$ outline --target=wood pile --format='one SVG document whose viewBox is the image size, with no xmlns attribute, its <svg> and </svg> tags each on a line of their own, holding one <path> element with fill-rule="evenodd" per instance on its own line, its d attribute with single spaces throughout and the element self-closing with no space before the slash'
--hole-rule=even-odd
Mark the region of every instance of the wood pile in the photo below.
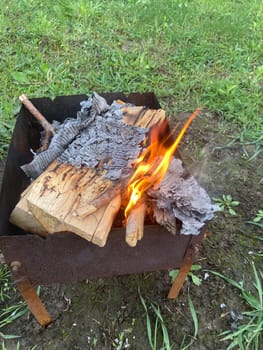
<svg viewBox="0 0 263 350">
<path fill-rule="evenodd" d="M 152 110 L 143 106 L 137 106 L 126 104 L 121 101 L 115 101 L 110 107 L 102 97 L 94 93 L 93 99 L 83 102 L 81 111 L 77 117 L 60 125 L 48 126 L 43 116 L 31 106 L 29 101 L 24 95 L 21 100 L 24 104 L 41 123 L 45 131 L 44 144 L 39 154 L 30 163 L 21 167 L 29 177 L 35 178 L 27 189 L 22 193 L 21 198 L 11 214 L 10 222 L 20 227 L 27 232 L 36 233 L 43 236 L 59 232 L 72 232 L 101 247 L 105 245 L 115 218 L 121 207 L 127 205 L 127 188 L 129 180 L 133 172 L 133 161 L 137 159 L 148 139 L 149 133 L 152 127 L 165 121 L 165 113 L 163 109 Z M 197 183 L 194 178 L 188 175 L 185 179 L 185 172 L 180 159 L 173 159 L 165 177 L 160 184 L 152 186 L 149 190 L 131 210 L 126 221 L 126 242 L 133 248 L 143 236 L 144 219 L 147 207 L 151 207 L 157 222 L 165 226 L 174 234 L 177 230 L 176 217 L 182 222 L 182 234 L 199 234 L 201 228 L 207 220 L 211 219 L 216 208 L 211 203 L 210 199 L 206 193 Z M 54 135 L 50 144 L 49 139 Z"/>
<path fill-rule="evenodd" d="M 104 246 L 106 241 L 115 217 L 121 206 L 121 191 L 125 191 L 122 185 L 127 186 L 127 181 L 119 180 L 112 180 L 105 177 L 106 170 L 93 168 L 83 167 L 78 168 L 70 164 L 61 163 L 56 159 L 59 153 L 55 153 L 55 160 L 40 174 L 22 194 L 19 202 L 11 214 L 10 221 L 26 231 L 39 234 L 43 236 L 54 233 L 68 231 L 73 232 L 90 241 L 100 246 Z M 143 107 L 122 105 L 121 109 L 123 122 L 128 125 L 134 125 L 148 130 L 154 125 L 164 120 L 166 113 L 162 110 L 153 110 Z M 137 226 L 133 222 L 136 218 L 129 220 L 128 233 L 131 226 Z M 143 228 L 143 218 L 141 225 Z"/>
</svg>

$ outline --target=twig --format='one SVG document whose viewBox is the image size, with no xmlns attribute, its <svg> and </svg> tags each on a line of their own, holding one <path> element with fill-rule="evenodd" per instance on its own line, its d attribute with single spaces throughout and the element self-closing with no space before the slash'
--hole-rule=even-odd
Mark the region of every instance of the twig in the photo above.
<svg viewBox="0 0 263 350">
<path fill-rule="evenodd" d="M 48 147 L 50 138 L 55 134 L 55 131 L 53 127 L 47 120 L 37 109 L 27 97 L 24 93 L 19 98 L 19 99 L 22 103 L 28 110 L 39 122 L 43 128 L 45 132 L 45 135 L 42 147 L 41 146 L 41 151 L 46 150 Z"/>
</svg>

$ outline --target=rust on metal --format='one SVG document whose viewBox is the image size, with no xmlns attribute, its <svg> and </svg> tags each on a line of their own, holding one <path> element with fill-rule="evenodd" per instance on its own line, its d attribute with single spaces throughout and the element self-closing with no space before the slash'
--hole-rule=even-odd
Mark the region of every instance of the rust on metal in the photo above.
<svg viewBox="0 0 263 350">
<path fill-rule="evenodd" d="M 178 295 L 181 289 L 190 270 L 193 263 L 193 260 L 189 255 L 183 262 L 179 271 L 179 272 L 174 281 L 168 295 L 168 299 L 175 299 Z"/>
<path fill-rule="evenodd" d="M 101 248 L 72 233 L 61 233 L 49 235 L 46 239 L 35 235 L 0 237 L 1 248 L 4 253 L 6 262 L 9 263 L 15 260 L 19 260 L 23 265 L 26 275 L 34 285 L 43 284 L 72 282 L 92 278 L 103 277 L 136 273 L 159 270 L 166 270 L 180 267 L 191 238 L 190 236 L 174 236 L 158 225 L 145 226 L 144 235 L 144 239 L 137 243 L 136 248 L 132 248 L 127 245 L 125 241 L 125 229 L 121 228 L 116 228 L 112 229 L 105 247 Z"/>
<path fill-rule="evenodd" d="M 23 263 L 19 260 L 14 260 L 9 263 L 9 265 L 12 273 L 13 279 L 16 284 L 18 290 L 25 301 L 29 309 L 41 326 L 45 327 L 52 322 L 51 316 L 50 316 L 41 300 L 32 285 L 27 275 L 26 269 Z"/>
<path fill-rule="evenodd" d="M 25 279 L 17 283 L 17 287 L 20 293 L 27 304 L 27 305 L 29 309 L 41 326 L 45 327 L 51 323 L 52 321 L 51 317 L 47 311 L 44 305 L 33 287 L 30 282 L 26 277 Z"/>
<path fill-rule="evenodd" d="M 168 295 L 168 299 L 175 299 L 178 295 L 180 291 L 182 288 L 187 276 L 191 269 L 193 263 L 196 258 L 197 255 L 199 250 L 199 245 L 201 241 L 201 240 L 199 236 L 193 236 L 186 251 L 185 257 L 184 257 L 179 271 L 173 283 Z M 205 236 L 204 230 L 202 234 L 200 234 L 202 238 Z"/>
</svg>

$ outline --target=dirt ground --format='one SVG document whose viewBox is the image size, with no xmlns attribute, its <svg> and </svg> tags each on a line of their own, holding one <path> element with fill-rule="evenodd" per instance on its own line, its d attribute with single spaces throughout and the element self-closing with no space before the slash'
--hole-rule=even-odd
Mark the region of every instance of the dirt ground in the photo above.
<svg viewBox="0 0 263 350">
<path fill-rule="evenodd" d="M 225 213 L 219 213 L 209 225 L 209 235 L 203 242 L 197 263 L 203 268 L 195 273 L 202 281 L 201 286 L 195 286 L 189 279 L 185 284 L 178 298 L 173 301 L 168 300 L 167 296 L 171 283 L 168 271 L 156 272 L 103 279 L 84 281 L 68 285 L 41 286 L 40 295 L 55 322 L 43 330 L 29 313 L 2 329 L 3 333 L 20 335 L 20 349 L 47 350 L 126 349 L 148 350 L 150 347 L 147 335 L 146 316 L 138 294 L 138 286 L 148 306 L 152 302 L 158 304 L 173 345 L 173 349 L 179 349 L 185 336 L 185 344 L 190 342 L 194 333 L 194 326 L 188 303 L 188 292 L 191 296 L 198 318 L 198 335 L 189 349 L 196 350 L 226 350 L 227 343 L 219 341 L 219 333 L 231 328 L 230 311 L 242 312 L 247 308 L 239 295 L 238 291 L 206 270 L 217 271 L 238 281 L 244 280 L 247 285 L 251 285 L 252 273 L 250 262 L 254 260 L 257 267 L 262 268 L 262 258 L 256 255 L 263 251 L 262 242 L 255 237 L 263 233 L 255 225 L 247 224 L 262 207 L 262 182 L 263 166 L 262 155 L 249 162 L 244 155 L 242 146 L 238 144 L 226 147 L 237 130 L 229 131 L 217 115 L 205 112 L 195 120 L 184 139 L 180 148 L 181 155 L 191 171 L 212 197 L 220 197 L 224 194 L 229 194 L 240 203 L 235 217 Z M 7 350 L 15 348 L 17 341 L 6 341 Z M 155 314 L 149 308 L 149 313 L 154 326 Z M 254 152 L 252 147 L 249 151 Z"/>
</svg>

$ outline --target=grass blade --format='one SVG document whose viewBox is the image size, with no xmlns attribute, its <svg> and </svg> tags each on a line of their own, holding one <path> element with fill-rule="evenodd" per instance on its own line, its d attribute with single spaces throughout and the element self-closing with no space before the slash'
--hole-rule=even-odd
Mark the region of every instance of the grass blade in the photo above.
<svg viewBox="0 0 263 350">
<path fill-rule="evenodd" d="M 194 338 L 196 338 L 198 333 L 198 320 L 195 308 L 194 307 L 192 300 L 189 293 L 188 294 L 188 302 L 191 314 L 194 324 Z"/>
<path fill-rule="evenodd" d="M 188 291 L 188 302 L 191 315 L 192 318 L 194 323 L 194 335 L 193 337 L 188 344 L 184 346 L 185 338 L 184 336 L 182 343 L 181 344 L 180 350 L 186 350 L 192 345 L 198 334 L 198 320 L 195 308 L 194 307 L 192 300 Z"/>
<path fill-rule="evenodd" d="M 150 346 L 152 347 L 150 348 L 154 350 L 154 346 L 152 340 L 152 332 L 151 323 L 148 312 L 148 309 L 144 299 L 143 298 L 140 291 L 140 288 L 138 288 L 138 293 L 142 304 L 146 314 L 146 320 L 147 334 Z"/>
<path fill-rule="evenodd" d="M 11 335 L 3 334 L 1 331 L 0 334 L 0 338 L 5 339 L 3 340 L 8 340 L 20 338 L 22 336 L 15 335 Z"/>
<path fill-rule="evenodd" d="M 163 344 L 165 345 L 165 349 L 169 349 L 171 348 L 170 343 L 169 335 L 164 321 L 160 311 L 159 305 L 157 308 L 153 303 L 152 306 L 152 307 L 157 317 L 160 321 L 161 327 L 162 328 Z"/>
<path fill-rule="evenodd" d="M 223 279 L 232 285 L 240 290 L 243 298 L 250 307 L 250 311 L 241 312 L 246 319 L 248 319 L 247 323 L 239 325 L 236 331 L 232 332 L 231 330 L 226 331 L 220 334 L 221 338 L 220 341 L 231 341 L 227 349 L 228 350 L 235 348 L 242 350 L 259 350 L 259 345 L 262 340 L 263 318 L 263 308 L 262 303 L 263 299 L 262 290 L 262 281 L 261 283 L 262 272 L 261 270 L 257 270 L 253 262 L 252 266 L 254 278 L 253 286 L 255 287 L 256 293 L 253 294 L 253 292 L 245 288 L 243 283 L 240 284 L 230 278 L 226 277 L 219 273 L 212 271 L 208 271 L 211 273 Z"/>
<path fill-rule="evenodd" d="M 242 295 L 245 300 L 252 308 L 256 309 L 260 309 L 261 307 L 261 305 L 259 301 L 255 296 L 251 294 L 251 292 L 243 290 L 242 293 Z"/>
<path fill-rule="evenodd" d="M 225 276 L 217 272 L 210 270 L 204 270 L 211 273 L 223 279 L 233 286 L 237 288 L 242 291 L 244 291 L 244 289 L 242 285 L 241 285 L 237 282 L 232 279 Z"/>
<path fill-rule="evenodd" d="M 158 326 L 159 320 L 157 317 L 155 321 L 154 333 L 154 337 L 153 348 L 151 349 L 156 350 L 157 348 L 157 342 L 158 330 Z"/>
<path fill-rule="evenodd" d="M 259 278 L 257 270 L 254 263 L 252 261 L 252 267 L 254 272 L 255 280 L 255 286 L 257 290 L 259 298 L 259 300 L 261 308 L 263 307 L 263 298 L 262 287 L 262 283 Z"/>
</svg>

